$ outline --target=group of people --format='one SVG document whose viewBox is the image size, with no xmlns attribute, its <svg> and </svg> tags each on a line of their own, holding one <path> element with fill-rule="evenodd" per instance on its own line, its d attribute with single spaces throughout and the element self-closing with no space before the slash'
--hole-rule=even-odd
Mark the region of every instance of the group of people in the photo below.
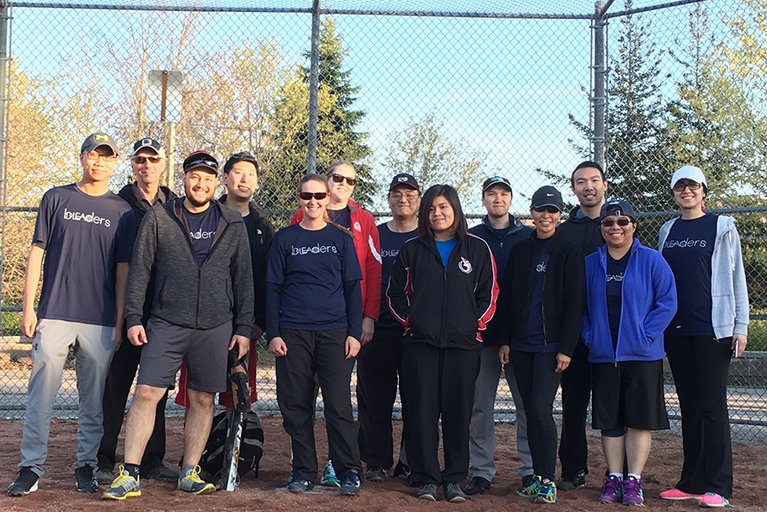
<svg viewBox="0 0 767 512">
<path fill-rule="evenodd" d="M 246 357 L 253 400 L 255 396 L 256 339 L 265 334 L 269 351 L 276 356 L 277 400 L 293 451 L 287 489 L 298 494 L 311 490 L 318 481 L 318 461 L 313 429 L 315 404 L 321 389 L 328 439 L 328 461 L 320 482 L 338 486 L 341 495 L 359 495 L 362 479 L 372 482 L 405 475 L 421 500 L 437 500 L 440 485 L 446 501 L 457 503 L 488 491 L 495 476 L 494 404 L 502 370 L 515 402 L 520 484 L 516 494 L 539 503 L 557 503 L 557 492 L 585 486 L 588 472 L 587 413 L 592 400 L 592 427 L 601 431 L 606 470 L 599 502 L 643 505 L 642 473 L 650 451 L 652 431 L 669 428 L 663 389 L 663 357 L 669 358 L 682 412 L 684 462 L 680 481 L 659 496 L 667 500 L 696 499 L 701 506 L 727 507 L 733 479 L 726 387 L 730 357 L 742 355 L 747 343 L 748 302 L 739 237 L 732 218 L 705 212 L 706 180 L 701 169 L 687 165 L 674 172 L 669 185 L 682 214 L 663 225 L 657 251 L 638 242 L 638 214 L 625 199 L 605 200 L 608 183 L 599 163 L 584 161 L 572 172 L 571 185 L 579 204 L 560 225 L 565 206 L 560 192 L 553 186 L 539 187 L 530 200 L 530 227 L 509 213 L 514 192 L 507 177 L 493 176 L 482 183 L 482 203 L 488 214 L 470 230 L 455 188 L 440 183 L 423 191 L 414 176 L 402 172 L 392 178 L 387 197 L 392 219 L 376 226 L 372 216 L 351 198 L 358 179 L 352 162 L 336 162 L 325 175 L 306 174 L 295 190 L 299 206 L 290 226 L 275 232 L 250 201 L 257 188 L 258 161 L 248 153 L 234 153 L 222 168 L 226 196 L 212 200 L 219 181 L 219 162 L 207 152 L 194 152 L 183 161 L 183 198 L 158 185 L 166 154 L 153 138 L 136 141 L 130 158 L 136 181 L 116 195 L 108 192 L 108 179 L 116 165 L 117 147 L 109 135 L 90 135 L 81 147 L 82 180 L 47 192 L 40 205 L 26 277 L 22 332 L 33 338 L 33 364 L 18 476 L 7 492 L 19 496 L 36 490 L 45 460 L 51 412 L 69 346 L 76 353 L 80 410 L 75 475 L 77 491 L 98 492 L 98 481 L 110 483 L 102 497 L 119 500 L 141 495 L 141 479 L 176 481 L 180 490 L 198 494 L 213 491 L 213 483 L 202 480 L 198 464 L 211 426 L 214 396 L 227 388 L 227 349 Z M 183 458 L 179 472 L 164 466 L 164 406 L 180 368 L 179 402 L 187 406 Z M 127 418 L 124 462 L 116 468 L 116 444 L 129 389 L 138 368 L 137 386 Z M 402 403 L 403 431 L 395 466 L 392 414 L 398 388 Z M 553 415 L 554 396 L 561 385 L 563 413 L 559 447 L 560 479 L 555 476 L 558 434 Z M 358 419 L 353 416 L 350 382 L 356 360 Z M 34 300 L 45 253 L 42 296 L 35 315 Z M 438 462 L 441 427 L 444 467 Z"/>
</svg>

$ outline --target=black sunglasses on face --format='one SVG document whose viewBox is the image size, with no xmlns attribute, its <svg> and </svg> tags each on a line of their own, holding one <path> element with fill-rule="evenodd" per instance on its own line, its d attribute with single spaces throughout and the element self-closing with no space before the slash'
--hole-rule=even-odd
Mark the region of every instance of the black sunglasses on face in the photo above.
<svg viewBox="0 0 767 512">
<path fill-rule="evenodd" d="M 349 186 L 355 186 L 357 181 L 357 179 L 344 176 L 336 173 L 332 173 L 331 176 L 333 182 L 341 184 L 345 179 Z"/>
<path fill-rule="evenodd" d="M 135 163 L 140 165 L 146 163 L 144 162 L 156 163 L 160 162 L 162 158 L 159 156 L 137 156 L 132 159 Z"/>
<path fill-rule="evenodd" d="M 543 206 L 541 207 L 536 207 L 532 209 L 538 213 L 542 213 L 546 212 L 550 214 L 560 213 L 559 209 L 553 206 Z"/>
<path fill-rule="evenodd" d="M 322 200 L 326 198 L 328 194 L 327 192 L 301 192 L 298 194 L 300 199 L 307 201 L 311 200 L 313 198 L 317 200 Z"/>
<path fill-rule="evenodd" d="M 678 192 L 683 192 L 688 187 L 692 192 L 701 188 L 702 184 L 697 182 L 691 181 L 679 181 L 673 186 L 673 191 Z"/>
<path fill-rule="evenodd" d="M 629 225 L 632 221 L 628 218 L 620 218 L 616 219 L 606 218 L 601 221 L 601 225 L 608 228 L 616 224 L 621 227 L 625 227 Z"/>
</svg>

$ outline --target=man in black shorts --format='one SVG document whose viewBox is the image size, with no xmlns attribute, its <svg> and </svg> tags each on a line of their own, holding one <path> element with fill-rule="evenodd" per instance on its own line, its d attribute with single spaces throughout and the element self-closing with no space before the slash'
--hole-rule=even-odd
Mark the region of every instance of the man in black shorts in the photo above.
<svg viewBox="0 0 767 512">
<path fill-rule="evenodd" d="M 184 456 L 178 482 L 178 489 L 195 495 L 214 491 L 214 485 L 200 479 L 198 464 L 209 434 L 213 416 L 214 394 L 225 390 L 227 381 L 227 350 L 237 347 L 240 358 L 247 353 L 253 321 L 254 290 L 248 236 L 241 215 L 212 200 L 218 184 L 218 161 L 208 153 L 196 152 L 189 155 L 183 162 L 185 196 L 148 211 L 140 227 L 132 260 L 126 304 L 126 319 L 129 341 L 135 345 L 143 345 L 136 390 L 127 421 L 124 464 L 110 487 L 102 494 L 105 499 L 122 500 L 140 495 L 139 464 L 153 427 L 156 405 L 169 385 L 173 384 L 183 359 L 187 368 L 187 388 L 190 403 L 185 422 Z M 150 279 L 154 279 L 153 302 L 151 315 L 145 329 L 141 322 L 146 289 Z"/>
</svg>

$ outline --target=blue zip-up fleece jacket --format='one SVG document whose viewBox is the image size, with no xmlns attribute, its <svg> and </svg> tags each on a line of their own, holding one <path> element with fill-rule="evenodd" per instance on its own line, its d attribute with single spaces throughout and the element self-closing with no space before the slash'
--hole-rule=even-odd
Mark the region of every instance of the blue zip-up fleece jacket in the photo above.
<svg viewBox="0 0 767 512">
<path fill-rule="evenodd" d="M 582 338 L 589 351 L 589 363 L 609 363 L 627 361 L 656 361 L 664 358 L 664 331 L 675 315 L 677 307 L 677 293 L 672 271 L 659 252 L 642 245 L 636 238 L 630 250 L 630 256 L 623 276 L 621 313 L 616 351 L 614 351 L 608 316 L 606 292 L 607 247 L 603 246 L 585 259 L 587 307 L 583 323 Z"/>
</svg>

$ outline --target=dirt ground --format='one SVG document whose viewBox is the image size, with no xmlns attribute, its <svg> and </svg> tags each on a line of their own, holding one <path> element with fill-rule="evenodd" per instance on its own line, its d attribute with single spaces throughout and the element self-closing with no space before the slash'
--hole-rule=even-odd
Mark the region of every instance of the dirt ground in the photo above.
<svg viewBox="0 0 767 512">
<path fill-rule="evenodd" d="M 236 491 L 200 496 L 189 496 L 175 489 L 174 485 L 150 481 L 142 482 L 143 496 L 122 502 L 105 502 L 96 494 L 82 494 L 75 491 L 71 466 L 75 453 L 76 422 L 69 420 L 56 420 L 52 425 L 48 463 L 38 491 L 25 497 L 0 496 L 0 511 L 116 510 L 149 512 L 170 510 L 197 511 L 269 510 L 354 511 L 396 511 L 485 510 L 497 511 L 536 509 L 540 507 L 514 495 L 513 491 L 519 484 L 514 445 L 514 425 L 497 426 L 498 447 L 495 455 L 498 471 L 493 486 L 486 494 L 461 504 L 423 502 L 414 498 L 415 489 L 407 487 L 401 479 L 390 479 L 381 483 L 364 483 L 359 497 L 340 497 L 330 490 L 316 488 L 313 492 L 298 496 L 288 493 L 284 487 L 289 469 L 289 440 L 283 429 L 279 418 L 267 417 L 262 419 L 265 433 L 265 451 L 258 480 L 249 474 Z M 675 434 L 655 434 L 651 455 L 643 476 L 647 510 L 699 511 L 695 502 L 666 503 L 657 496 L 660 491 L 674 484 L 681 468 L 681 438 Z M 767 446 L 734 445 L 735 487 L 732 503 L 740 510 L 765 510 L 761 488 L 767 481 Z M 621 507 L 597 504 L 604 466 L 598 436 L 593 431 L 590 435 L 591 471 L 586 488 L 561 493 L 556 509 L 564 511 L 604 511 Z M 17 420 L 0 421 L 0 487 L 5 488 L 15 477 L 22 423 Z M 181 418 L 168 419 L 168 451 L 165 462 L 172 464 L 180 458 L 183 428 Z M 316 430 L 320 457 L 327 451 L 324 423 L 318 421 Z M 400 423 L 396 422 L 395 427 L 399 433 Z"/>
</svg>

